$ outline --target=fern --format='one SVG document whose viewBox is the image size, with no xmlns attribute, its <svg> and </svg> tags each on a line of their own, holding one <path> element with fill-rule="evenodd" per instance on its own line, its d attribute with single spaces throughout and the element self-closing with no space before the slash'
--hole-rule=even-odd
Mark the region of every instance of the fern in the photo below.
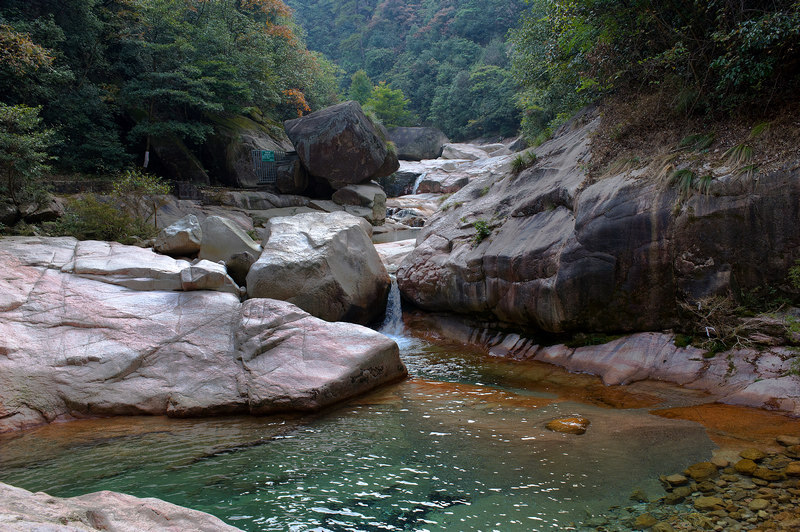
<svg viewBox="0 0 800 532">
<path fill-rule="evenodd" d="M 711 184 L 714 178 L 711 174 L 707 174 L 696 179 L 693 184 L 695 189 L 702 194 L 707 195 L 710 190 Z"/>
<path fill-rule="evenodd" d="M 739 176 L 743 176 L 748 179 L 752 178 L 757 174 L 759 170 L 758 166 L 754 164 L 749 164 L 751 165 L 746 165 L 738 168 L 736 174 Z"/>
</svg>

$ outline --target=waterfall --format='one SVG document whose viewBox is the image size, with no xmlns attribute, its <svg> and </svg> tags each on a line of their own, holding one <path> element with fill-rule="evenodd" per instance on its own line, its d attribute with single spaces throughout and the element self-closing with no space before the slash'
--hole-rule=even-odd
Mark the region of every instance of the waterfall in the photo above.
<svg viewBox="0 0 800 532">
<path fill-rule="evenodd" d="M 413 195 L 417 194 L 419 186 L 422 181 L 422 180 L 426 178 L 428 173 L 427 172 L 423 172 L 418 176 L 417 177 L 413 185 L 411 194 Z"/>
<path fill-rule="evenodd" d="M 385 318 L 378 331 L 386 335 L 394 337 L 404 336 L 405 328 L 402 315 L 401 298 L 399 289 L 395 275 L 391 275 L 391 288 L 387 303 Z"/>
</svg>

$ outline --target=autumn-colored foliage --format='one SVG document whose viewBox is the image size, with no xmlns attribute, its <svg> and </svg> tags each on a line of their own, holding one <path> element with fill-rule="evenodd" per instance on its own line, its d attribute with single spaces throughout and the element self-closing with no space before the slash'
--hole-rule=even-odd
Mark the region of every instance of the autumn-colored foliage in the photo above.
<svg viewBox="0 0 800 532">
<path fill-rule="evenodd" d="M 0 24 L 0 64 L 15 74 L 21 74 L 28 70 L 33 70 L 45 66 L 49 66 L 52 62 L 52 57 L 45 48 L 34 43 L 28 34 L 18 32 L 12 27 L 6 24 Z"/>
<path fill-rule="evenodd" d="M 288 102 L 291 105 L 295 108 L 299 118 L 306 112 L 310 112 L 311 109 L 306 100 L 303 92 L 297 89 L 290 89 L 282 91 Z"/>
</svg>

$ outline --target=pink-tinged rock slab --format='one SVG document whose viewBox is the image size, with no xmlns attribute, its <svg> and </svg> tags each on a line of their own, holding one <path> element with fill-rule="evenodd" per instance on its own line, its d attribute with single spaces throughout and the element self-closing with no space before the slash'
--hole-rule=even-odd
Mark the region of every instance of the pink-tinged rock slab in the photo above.
<svg viewBox="0 0 800 532">
<path fill-rule="evenodd" d="M 533 339 L 516 334 L 481 328 L 475 328 L 463 320 L 451 315 L 433 315 L 415 314 L 416 328 L 438 336 L 483 347 L 492 355 L 524 360 L 534 360 L 560 366 L 570 371 L 593 374 L 600 377 L 605 385 L 630 384 L 644 380 L 672 382 L 691 389 L 709 393 L 711 399 L 722 403 L 781 411 L 800 417 L 800 377 L 792 372 L 794 352 L 787 348 L 771 348 L 759 352 L 751 349 L 734 350 L 717 354 L 712 358 L 704 358 L 702 350 L 692 347 L 678 347 L 674 345 L 674 335 L 665 333 L 641 333 L 625 336 L 600 345 L 573 348 L 562 344 L 541 346 Z"/>
<path fill-rule="evenodd" d="M 220 532 L 234 532 L 240 529 L 228 525 L 210 514 L 182 507 L 154 498 L 140 498 L 116 492 L 102 491 L 71 498 L 54 497 L 42 492 L 33 493 L 23 489 L 0 483 L 0 529 L 11 532 L 71 532 L 105 530 L 112 530 L 116 532 L 165 532 L 169 531 Z"/>
<path fill-rule="evenodd" d="M 42 249 L 26 256 L 38 265 L 26 264 L 5 251 L 6 240 L 0 240 L 0 310 L 0 432 L 48 422 L 78 417 L 139 414 L 164 414 L 174 416 L 209 415 L 236 412 L 269 412 L 281 410 L 315 410 L 406 374 L 395 343 L 381 334 L 354 324 L 329 323 L 311 316 L 291 304 L 261 299 L 240 303 L 237 295 L 201 289 L 189 292 L 155 290 L 141 291 L 99 280 L 97 270 L 88 278 L 71 273 L 61 265 L 41 266 Z M 55 242 L 54 256 L 61 252 L 61 242 Z M 48 241 L 41 238 L 37 246 L 46 248 Z"/>
</svg>

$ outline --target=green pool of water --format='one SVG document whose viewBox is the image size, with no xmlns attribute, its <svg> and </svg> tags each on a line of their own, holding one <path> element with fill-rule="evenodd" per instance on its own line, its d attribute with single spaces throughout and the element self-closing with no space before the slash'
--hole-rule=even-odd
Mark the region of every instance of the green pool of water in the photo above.
<svg viewBox="0 0 800 532">
<path fill-rule="evenodd" d="M 129 418 L 82 421 L 49 426 L 0 439 L 0 481 L 57 496 L 70 496 L 105 489 L 158 498 L 214 514 L 234 526 L 253 531 L 446 530 L 565 530 L 594 513 L 625 502 L 635 488 L 658 496 L 657 475 L 681 470 L 688 464 L 708 458 L 714 446 L 700 425 L 651 416 L 645 408 L 609 408 L 597 381 L 585 376 L 569 376 L 548 366 L 498 360 L 452 346 L 435 346 L 421 342 L 405 342 L 404 355 L 413 377 L 315 416 L 189 420 L 158 418 Z M 574 414 L 584 415 L 593 423 L 583 436 L 556 434 L 543 428 L 548 420 Z M 616 395 L 611 402 L 626 403 Z"/>
</svg>

